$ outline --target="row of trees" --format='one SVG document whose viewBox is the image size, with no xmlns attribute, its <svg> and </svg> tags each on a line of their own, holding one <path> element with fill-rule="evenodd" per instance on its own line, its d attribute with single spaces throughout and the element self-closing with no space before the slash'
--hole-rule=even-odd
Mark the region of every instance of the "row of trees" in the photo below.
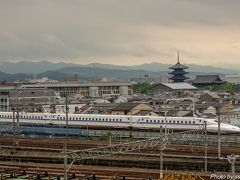
<svg viewBox="0 0 240 180">
<path fill-rule="evenodd" d="M 231 93 L 236 92 L 240 92 L 240 84 L 226 83 L 225 84 L 215 85 L 207 86 L 202 89 L 207 90 L 216 91 L 225 92 Z"/>
<path fill-rule="evenodd" d="M 149 94 L 151 90 L 156 84 L 142 83 L 137 83 L 139 84 L 134 84 L 133 87 L 133 92 L 136 93 L 140 93 Z"/>
</svg>

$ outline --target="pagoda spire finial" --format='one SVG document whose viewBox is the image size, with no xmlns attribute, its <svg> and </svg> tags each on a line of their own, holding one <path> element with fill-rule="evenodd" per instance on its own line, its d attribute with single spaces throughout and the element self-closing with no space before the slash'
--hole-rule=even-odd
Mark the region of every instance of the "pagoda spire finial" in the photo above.
<svg viewBox="0 0 240 180">
<path fill-rule="evenodd" d="M 179 51 L 177 51 L 177 58 L 178 62 L 176 63 L 180 63 L 179 56 Z"/>
</svg>

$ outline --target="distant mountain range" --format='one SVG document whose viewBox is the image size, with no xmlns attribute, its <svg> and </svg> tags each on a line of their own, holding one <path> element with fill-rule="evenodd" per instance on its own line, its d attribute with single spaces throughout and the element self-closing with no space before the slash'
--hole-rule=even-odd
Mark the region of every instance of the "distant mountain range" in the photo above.
<svg viewBox="0 0 240 180">
<path fill-rule="evenodd" d="M 131 66 L 124 66 L 107 64 L 95 63 L 84 65 L 69 63 L 63 63 L 65 62 L 57 63 L 52 63 L 48 61 L 33 62 L 24 61 L 15 63 L 5 62 L 0 62 L 0 81 L 12 81 L 17 80 L 30 79 L 34 77 L 34 76 L 39 78 L 47 76 L 50 79 L 63 80 L 67 75 L 78 76 L 79 79 L 86 80 L 92 80 L 105 77 L 110 79 L 121 80 L 128 80 L 131 78 L 137 78 L 142 77 L 146 74 L 153 78 L 158 78 L 163 75 L 167 75 L 169 71 L 169 67 L 173 65 L 169 64 L 164 64 L 155 62 L 151 63 Z M 227 69 L 209 66 L 205 66 L 193 64 L 188 64 L 189 69 L 186 71 L 190 72 L 189 76 L 192 77 L 198 74 L 227 74 L 240 73 L 237 70 Z"/>
<path fill-rule="evenodd" d="M 66 63 L 62 62 L 58 63 L 54 63 L 47 61 L 32 62 L 26 61 L 23 61 L 14 63 L 6 62 L 0 62 L 0 71 L 7 73 L 13 74 L 16 73 L 32 73 L 36 74 L 45 72 L 46 71 L 52 71 L 67 67 L 79 67 L 100 68 L 104 69 L 121 70 L 143 70 L 157 72 L 165 71 L 169 71 L 169 67 L 173 65 L 171 64 L 165 64 L 156 62 L 141 64 L 142 65 L 125 66 L 108 64 L 94 63 L 89 64 L 85 65 L 70 63 Z M 220 68 L 211 66 L 207 66 L 194 64 L 184 64 L 189 67 L 188 71 L 191 72 L 215 73 L 219 73 L 226 74 L 239 73 L 240 71 L 231 69 Z"/>
</svg>

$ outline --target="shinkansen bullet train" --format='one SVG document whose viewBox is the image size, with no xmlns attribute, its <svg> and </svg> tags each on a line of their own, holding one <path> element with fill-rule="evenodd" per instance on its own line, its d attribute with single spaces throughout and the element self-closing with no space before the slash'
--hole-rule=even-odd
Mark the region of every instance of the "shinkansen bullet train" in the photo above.
<svg viewBox="0 0 240 180">
<path fill-rule="evenodd" d="M 140 116 L 118 115 L 107 115 L 85 114 L 68 114 L 68 123 L 69 127 L 74 126 L 72 127 L 81 126 L 95 127 L 116 128 L 123 128 L 146 129 L 159 129 L 160 127 L 175 130 L 177 131 L 202 129 L 204 127 L 204 123 L 206 120 L 207 128 L 209 132 L 218 132 L 218 123 L 216 119 L 211 119 L 192 117 L 171 117 L 147 116 Z M 36 113 L 24 113 L 20 112 L 19 115 L 19 123 L 25 125 L 29 124 L 44 125 L 66 125 L 66 114 Z M 229 124 L 221 123 L 220 128 L 221 133 L 240 133 L 240 128 Z M 13 122 L 14 118 L 16 123 L 16 118 L 17 117 L 13 118 L 13 112 L 0 112 L 0 122 Z"/>
</svg>

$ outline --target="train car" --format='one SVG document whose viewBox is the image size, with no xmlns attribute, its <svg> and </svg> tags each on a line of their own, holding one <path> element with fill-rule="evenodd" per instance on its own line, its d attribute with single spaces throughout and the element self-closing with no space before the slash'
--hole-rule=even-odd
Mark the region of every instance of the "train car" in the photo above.
<svg viewBox="0 0 240 180">
<path fill-rule="evenodd" d="M 99 128 L 122 128 L 145 129 L 159 129 L 162 125 L 162 128 L 170 129 L 178 131 L 203 129 L 204 125 L 205 121 L 207 125 L 207 131 L 212 132 L 218 132 L 218 123 L 216 119 L 211 119 L 192 117 L 171 117 L 147 116 L 140 116 L 118 115 L 109 115 L 87 114 L 68 114 L 68 126 L 85 126 Z M 40 125 L 44 124 L 55 125 L 59 125 L 63 126 L 66 125 L 66 114 L 38 113 L 19 113 L 19 122 L 23 124 L 36 124 Z M 221 123 L 220 127 L 221 133 L 240 133 L 240 128 L 235 126 L 224 123 Z M 0 112 L 0 122 L 13 122 L 13 118 L 17 121 L 12 112 Z"/>
</svg>

